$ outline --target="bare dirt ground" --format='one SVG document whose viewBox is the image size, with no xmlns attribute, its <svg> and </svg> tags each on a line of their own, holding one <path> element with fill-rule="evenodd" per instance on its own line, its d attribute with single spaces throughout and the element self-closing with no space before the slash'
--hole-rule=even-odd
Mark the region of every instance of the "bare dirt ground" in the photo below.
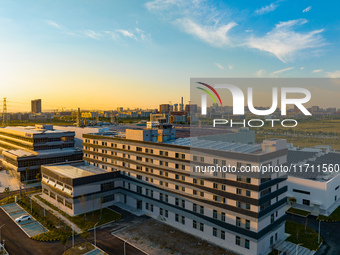
<svg viewBox="0 0 340 255">
<path fill-rule="evenodd" d="M 236 253 L 232 252 L 210 243 L 192 235 L 179 230 L 154 219 L 150 219 L 140 224 L 128 227 L 114 234 L 125 240 L 128 238 L 128 242 L 134 245 L 150 255 L 171 255 L 208 255 L 235 255 Z"/>
</svg>

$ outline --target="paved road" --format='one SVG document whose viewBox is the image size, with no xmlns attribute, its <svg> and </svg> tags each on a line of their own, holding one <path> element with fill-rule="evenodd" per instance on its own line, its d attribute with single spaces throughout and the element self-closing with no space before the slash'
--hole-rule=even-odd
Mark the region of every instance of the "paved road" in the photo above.
<svg viewBox="0 0 340 255">
<path fill-rule="evenodd" d="M 59 255 L 63 253 L 64 247 L 58 242 L 40 242 L 29 239 L 25 233 L 13 222 L 13 220 L 0 209 L 0 225 L 6 224 L 1 230 L 1 239 L 5 241 L 5 247 L 10 254 L 31 255 L 47 255 L 45 254 L 54 255 Z M 112 229 L 116 229 L 118 221 L 117 223 L 112 223 L 102 227 L 97 228 L 96 232 L 97 240 L 97 246 L 109 254 L 116 255 L 124 255 L 124 242 L 121 240 L 111 235 Z M 126 255 L 144 255 L 146 254 L 133 247 L 126 243 Z M 85 241 L 79 236 L 75 236 L 75 245 L 82 243 Z M 89 236 L 88 241 L 92 243 L 94 242 L 93 235 L 93 231 L 91 231 Z M 71 238 L 66 247 L 68 250 L 72 245 Z M 124 217 L 123 213 L 122 222 L 131 217 L 130 215 Z"/>
<path fill-rule="evenodd" d="M 340 252 L 340 222 L 321 222 L 321 237 L 324 239 L 323 244 L 320 249 L 319 249 L 315 255 L 338 255 Z M 313 229 L 318 232 L 319 225 L 319 221 L 317 221 L 315 216 L 308 216 L 307 226 L 312 228 Z M 294 221 L 299 223 L 301 224 L 305 224 L 305 219 L 306 218 L 295 215 L 294 217 Z M 289 220 L 293 220 L 292 216 L 291 214 L 287 214 L 287 219 Z"/>
</svg>

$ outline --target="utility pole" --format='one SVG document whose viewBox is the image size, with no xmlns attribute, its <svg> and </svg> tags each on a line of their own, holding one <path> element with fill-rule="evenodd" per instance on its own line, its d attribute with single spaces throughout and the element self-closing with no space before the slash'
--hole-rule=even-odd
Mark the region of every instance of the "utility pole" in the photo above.
<svg viewBox="0 0 340 255">
<path fill-rule="evenodd" d="M 2 125 L 4 128 L 7 124 L 7 102 L 5 97 L 3 100 L 3 110 L 2 121 Z"/>
</svg>

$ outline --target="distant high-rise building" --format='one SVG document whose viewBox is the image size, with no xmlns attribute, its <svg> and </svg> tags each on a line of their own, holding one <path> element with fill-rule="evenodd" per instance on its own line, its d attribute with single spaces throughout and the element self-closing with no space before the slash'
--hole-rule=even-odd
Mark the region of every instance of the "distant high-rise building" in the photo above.
<svg viewBox="0 0 340 255">
<path fill-rule="evenodd" d="M 42 111 L 41 99 L 35 99 L 37 100 L 32 100 L 31 103 L 31 112 L 34 114 L 41 113 Z"/>
<path fill-rule="evenodd" d="M 170 105 L 168 104 L 161 104 L 159 107 L 160 114 L 161 113 L 169 113 L 170 109 Z"/>
</svg>

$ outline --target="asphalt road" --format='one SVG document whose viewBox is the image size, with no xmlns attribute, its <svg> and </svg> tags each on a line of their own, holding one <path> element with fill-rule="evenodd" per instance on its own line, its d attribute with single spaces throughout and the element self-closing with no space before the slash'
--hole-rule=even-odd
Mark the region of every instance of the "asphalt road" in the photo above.
<svg viewBox="0 0 340 255">
<path fill-rule="evenodd" d="M 321 222 L 321 236 L 323 240 L 323 244 L 320 248 L 315 255 L 339 255 L 340 253 L 340 222 Z M 313 229 L 317 232 L 319 231 L 319 221 L 317 221 L 315 216 L 308 216 L 307 225 L 307 226 L 312 228 Z M 294 221 L 304 225 L 305 223 L 305 218 L 300 216 L 294 215 Z M 289 220 L 293 220 L 293 218 L 291 214 L 287 214 L 287 219 Z"/>
<path fill-rule="evenodd" d="M 1 230 L 1 239 L 5 241 L 5 247 L 9 254 L 31 255 L 47 255 L 45 254 L 54 255 L 61 255 L 64 251 L 64 247 L 58 242 L 39 242 L 30 239 L 4 211 L 0 208 L 0 225 L 6 224 Z M 111 235 L 111 230 L 110 225 L 104 227 L 100 227 L 96 229 L 97 242 L 97 246 L 109 254 L 116 255 L 124 255 L 124 242 L 121 240 Z M 145 254 L 127 243 L 126 246 L 126 255 L 145 255 Z M 75 245 L 82 243 L 85 241 L 79 236 L 75 236 Z M 92 243 L 94 242 L 93 235 L 93 231 L 91 231 L 88 239 L 87 240 Z M 65 249 L 72 247 L 72 240 L 71 237 Z M 115 223 L 112 223 L 113 228 Z"/>
</svg>

